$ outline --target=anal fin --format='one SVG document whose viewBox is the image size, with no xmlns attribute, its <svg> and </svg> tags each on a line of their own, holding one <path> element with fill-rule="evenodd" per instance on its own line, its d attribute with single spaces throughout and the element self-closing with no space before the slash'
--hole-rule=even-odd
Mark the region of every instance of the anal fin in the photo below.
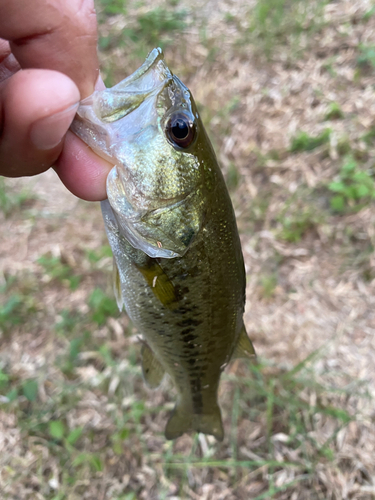
<svg viewBox="0 0 375 500">
<path fill-rule="evenodd" d="M 158 361 L 150 347 L 145 343 L 143 343 L 141 351 L 142 363 L 142 370 L 145 382 L 149 388 L 154 389 L 158 387 L 162 381 L 165 371 L 163 367 L 159 361 Z"/>
<path fill-rule="evenodd" d="M 231 358 L 232 360 L 240 358 L 255 358 L 256 354 L 252 343 L 248 336 L 246 331 L 245 326 L 243 326 L 240 333 L 238 340 Z"/>
</svg>

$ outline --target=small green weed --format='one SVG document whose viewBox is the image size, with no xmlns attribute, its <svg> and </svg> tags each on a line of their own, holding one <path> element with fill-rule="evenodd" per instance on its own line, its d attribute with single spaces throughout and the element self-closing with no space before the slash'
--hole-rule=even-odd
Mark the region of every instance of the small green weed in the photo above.
<svg viewBox="0 0 375 500">
<path fill-rule="evenodd" d="M 108 297 L 100 288 L 94 289 L 89 298 L 89 305 L 92 310 L 92 320 L 101 325 L 105 323 L 108 317 L 117 317 L 119 314 L 118 308 L 115 299 Z"/>
<path fill-rule="evenodd" d="M 260 192 L 253 198 L 249 202 L 249 208 L 247 214 L 246 220 L 244 220 L 246 226 L 246 231 L 251 233 L 259 231 L 263 229 L 267 215 L 267 212 L 269 207 L 271 194 L 269 190 L 265 189 Z M 238 222 L 243 222 L 240 218 Z"/>
<path fill-rule="evenodd" d="M 73 467 L 76 467 L 82 464 L 88 464 L 93 472 L 99 472 L 103 470 L 103 463 L 99 455 L 94 453 L 81 453 L 74 459 L 72 463 Z"/>
<path fill-rule="evenodd" d="M 37 261 L 44 269 L 49 277 L 52 279 L 56 279 L 63 283 L 67 283 L 70 289 L 73 290 L 77 289 L 81 281 L 81 277 L 75 274 L 70 266 L 62 262 L 61 257 L 55 257 L 49 254 L 47 254 L 40 257 Z"/>
<path fill-rule="evenodd" d="M 312 194 L 309 190 L 304 189 L 300 189 L 285 201 L 285 205 L 276 219 L 279 226 L 276 232 L 276 236 L 282 240 L 292 243 L 298 243 L 309 231 L 314 230 L 317 226 L 323 222 L 324 218 L 323 212 L 316 204 Z"/>
<path fill-rule="evenodd" d="M 55 328 L 58 333 L 67 336 L 71 333 L 75 333 L 77 327 L 79 328 L 83 320 L 82 315 L 75 311 L 70 311 L 66 309 L 62 309 L 64 310 L 60 311 L 58 319 L 55 325 Z"/>
<path fill-rule="evenodd" d="M 369 146 L 374 145 L 375 141 L 375 125 L 372 125 L 369 130 L 362 136 L 362 140 Z"/>
<path fill-rule="evenodd" d="M 14 401 L 21 394 L 29 402 L 36 402 L 38 395 L 38 384 L 37 380 L 33 379 L 24 379 L 21 383 L 13 384 L 13 378 L 2 370 L 0 368 L 0 394 L 5 395 L 6 399 L 10 402 Z"/>
<path fill-rule="evenodd" d="M 12 294 L 6 301 L 4 304 L 0 305 L 0 329 L 7 329 L 14 325 L 18 324 L 22 322 L 22 307 L 23 303 L 22 298 L 19 294 Z"/>
<path fill-rule="evenodd" d="M 266 273 L 268 274 L 263 274 L 260 278 L 259 283 L 260 281 L 260 294 L 263 298 L 268 299 L 272 298 L 274 296 L 275 292 L 278 282 L 278 278 L 276 273 Z"/>
<path fill-rule="evenodd" d="M 101 14 L 107 17 L 120 14 L 126 14 L 126 8 L 127 0 L 100 0 L 101 12 Z"/>
<path fill-rule="evenodd" d="M 361 70 L 366 72 L 371 71 L 375 69 L 375 45 L 365 45 L 361 44 L 359 47 L 359 54 L 357 60 L 358 65 Z"/>
<path fill-rule="evenodd" d="M 5 284 L 0 287 L 0 332 L 6 333 L 12 330 L 14 326 L 22 324 L 26 320 L 30 321 L 31 319 L 40 307 L 35 296 L 35 290 L 34 283 L 29 281 L 28 276 L 24 275 L 22 277 L 10 276 L 6 278 Z"/>
<path fill-rule="evenodd" d="M 337 212 L 343 212 L 348 209 L 358 210 L 375 198 L 375 184 L 373 179 L 369 173 L 359 168 L 358 164 L 353 157 L 349 156 L 346 159 L 336 179 L 328 185 L 328 189 L 335 194 L 330 200 L 331 208 Z"/>
<path fill-rule="evenodd" d="M 335 120 L 344 118 L 344 114 L 339 104 L 335 102 L 331 102 L 327 111 L 327 112 L 324 117 L 325 120 Z"/>
<path fill-rule="evenodd" d="M 344 136 L 339 138 L 338 139 L 337 144 L 336 149 L 337 147 L 337 151 L 340 156 L 345 156 L 349 155 L 351 151 L 351 147 L 350 140 L 348 137 Z"/>
<path fill-rule="evenodd" d="M 363 21 L 365 22 L 369 21 L 369 20 L 375 13 L 375 6 L 372 6 L 362 17 Z"/>
<path fill-rule="evenodd" d="M 64 441 L 65 445 L 68 449 L 75 445 L 82 435 L 83 431 L 83 427 L 76 427 L 70 430 L 67 427 L 65 423 L 61 420 L 52 420 L 48 422 L 48 432 L 51 438 L 56 441 Z"/>
<path fill-rule="evenodd" d="M 35 195 L 33 195 L 25 189 L 21 189 L 18 193 L 14 188 L 12 188 L 9 184 L 4 177 L 0 177 L 0 210 L 7 218 L 14 211 L 19 209 L 23 207 L 26 202 L 35 200 Z"/>
<path fill-rule="evenodd" d="M 3 393 L 4 391 L 8 386 L 9 380 L 10 378 L 8 374 L 6 373 L 1 369 L 0 370 L 0 393 Z"/>
<path fill-rule="evenodd" d="M 90 340 L 90 334 L 87 332 L 83 332 L 85 333 L 81 336 L 73 338 L 69 343 L 69 348 L 67 352 L 64 356 L 58 357 L 57 362 L 58 365 L 65 376 L 71 379 L 75 379 L 75 368 L 79 363 L 79 356 L 84 345 L 86 341 Z"/>
<path fill-rule="evenodd" d="M 87 250 L 86 252 L 86 256 L 90 263 L 95 264 L 105 258 L 112 257 L 112 252 L 110 246 L 106 244 L 106 245 L 101 246 L 99 249 L 95 250 Z"/>
<path fill-rule="evenodd" d="M 291 217 L 284 217 L 283 220 L 279 219 L 282 224 L 282 229 L 277 235 L 282 239 L 291 243 L 296 243 L 300 241 L 307 231 L 315 226 L 314 222 L 312 219 L 312 213 L 308 210 L 307 210 L 299 214 L 296 214 Z"/>
<path fill-rule="evenodd" d="M 22 392 L 23 394 L 29 402 L 33 402 L 36 401 L 38 394 L 38 383 L 36 380 L 32 379 L 28 379 L 23 382 L 22 387 Z"/>
<path fill-rule="evenodd" d="M 336 68 L 337 60 L 336 56 L 332 56 L 334 57 L 330 57 L 325 60 L 326 61 L 322 66 L 323 69 L 333 78 L 334 78 L 337 76 L 337 72 Z"/>
<path fill-rule="evenodd" d="M 325 128 L 321 133 L 316 136 L 311 136 L 305 132 L 301 132 L 294 137 L 291 142 L 290 151 L 294 153 L 305 151 L 310 151 L 319 147 L 325 144 L 329 143 L 331 132 L 331 128 Z"/>
</svg>

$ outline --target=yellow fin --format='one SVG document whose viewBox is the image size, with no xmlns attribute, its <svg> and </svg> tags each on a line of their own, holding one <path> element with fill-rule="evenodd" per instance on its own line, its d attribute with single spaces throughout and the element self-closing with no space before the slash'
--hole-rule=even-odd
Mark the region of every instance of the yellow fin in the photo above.
<svg viewBox="0 0 375 500">
<path fill-rule="evenodd" d="M 244 326 L 243 326 L 239 336 L 239 338 L 232 355 L 232 360 L 239 358 L 255 358 L 256 354 L 252 343 L 248 336 Z"/>
<path fill-rule="evenodd" d="M 167 424 L 165 431 L 165 437 L 168 439 L 176 439 L 186 432 L 192 431 L 201 432 L 205 434 L 213 435 L 218 441 L 222 441 L 224 437 L 224 433 L 220 410 L 217 405 L 213 408 L 211 413 L 207 414 L 190 414 L 177 404 Z"/>
<path fill-rule="evenodd" d="M 165 273 L 160 265 L 155 260 L 148 266 L 141 266 L 137 265 L 137 267 L 142 274 L 154 294 L 165 307 L 172 309 L 178 306 L 178 300 L 175 288 L 172 282 Z"/>
<path fill-rule="evenodd" d="M 113 267 L 112 276 L 114 293 L 119 310 L 122 311 L 124 305 L 123 301 L 120 278 L 118 268 L 114 258 L 113 259 Z"/>
<path fill-rule="evenodd" d="M 160 362 L 159 362 L 150 348 L 146 343 L 143 343 L 141 351 L 142 363 L 142 370 L 145 382 L 149 388 L 153 389 L 157 388 L 160 384 L 163 378 L 165 371 Z"/>
</svg>

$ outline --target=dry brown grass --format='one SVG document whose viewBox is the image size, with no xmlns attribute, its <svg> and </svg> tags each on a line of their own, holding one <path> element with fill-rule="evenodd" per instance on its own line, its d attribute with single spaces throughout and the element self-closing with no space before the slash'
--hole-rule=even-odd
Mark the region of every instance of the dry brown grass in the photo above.
<svg viewBox="0 0 375 500">
<path fill-rule="evenodd" d="M 213 438 L 185 436 L 172 443 L 163 438 L 164 424 L 175 399 L 168 380 L 154 393 L 143 386 L 139 365 L 139 345 L 137 333 L 124 315 L 112 314 L 109 256 L 99 207 L 76 200 L 60 184 L 52 171 L 35 179 L 7 180 L 0 199 L 2 232 L 0 243 L 0 284 L 4 289 L 0 319 L 0 497 L 13 500 L 152 499 L 232 500 L 237 499 L 375 499 L 374 361 L 375 339 L 375 207 L 369 199 L 359 208 L 351 199 L 344 213 L 331 211 L 328 184 L 337 177 L 348 153 L 354 157 L 359 168 L 374 176 L 375 55 L 370 52 L 374 44 L 375 22 L 371 2 L 342 0 L 324 5 L 313 2 L 289 2 L 290 13 L 301 15 L 302 33 L 289 21 L 280 33 L 250 31 L 256 3 L 211 0 L 164 4 L 161 0 L 151 6 L 186 12 L 163 32 L 140 32 L 139 19 L 152 9 L 148 1 L 140 7 L 131 2 L 125 16 L 120 7 L 112 17 L 101 14 L 103 76 L 114 83 L 136 69 L 155 36 L 164 41 L 167 62 L 192 90 L 215 146 L 230 187 L 242 240 L 248 278 L 245 322 L 261 361 L 258 367 L 235 361 L 223 377 L 219 394 L 227 432 L 224 443 L 218 445 Z M 291 140 L 302 131 L 314 138 L 328 127 L 332 130 L 328 141 L 310 151 L 290 152 Z M 338 103 L 343 115 L 337 119 L 325 120 L 332 103 Z M 26 201 L 19 194 L 27 187 Z"/>
</svg>

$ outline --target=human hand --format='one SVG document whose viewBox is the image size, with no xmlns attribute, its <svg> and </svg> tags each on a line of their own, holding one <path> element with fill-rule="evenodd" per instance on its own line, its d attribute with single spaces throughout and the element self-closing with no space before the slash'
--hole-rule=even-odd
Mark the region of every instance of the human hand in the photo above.
<svg viewBox="0 0 375 500">
<path fill-rule="evenodd" d="M 97 41 L 95 12 L 92 0 L 5 0 L 0 0 L 0 175 L 11 177 L 27 176 L 38 174 L 53 166 L 64 184 L 73 194 L 86 200 L 97 201 L 106 198 L 105 183 L 106 177 L 112 166 L 96 155 L 78 138 L 68 130 L 76 111 L 79 100 L 91 94 L 98 79 L 99 73 L 96 46 Z M 95 88 L 105 88 L 101 81 Z"/>
</svg>

